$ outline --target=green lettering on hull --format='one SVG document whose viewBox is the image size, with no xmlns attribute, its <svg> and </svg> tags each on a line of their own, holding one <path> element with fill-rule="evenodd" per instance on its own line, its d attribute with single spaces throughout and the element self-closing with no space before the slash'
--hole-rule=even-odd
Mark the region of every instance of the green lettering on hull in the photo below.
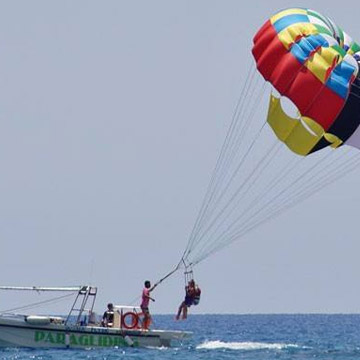
<svg viewBox="0 0 360 360">
<path fill-rule="evenodd" d="M 78 336 L 77 336 L 74 334 L 70 334 L 70 346 L 77 345 L 78 345 Z"/>
<path fill-rule="evenodd" d="M 65 333 L 56 333 L 56 338 L 55 336 L 56 342 L 56 344 L 65 344 Z"/>
<path fill-rule="evenodd" d="M 69 336 L 69 343 L 70 347 L 72 346 L 95 347 L 125 347 L 130 345 L 125 341 L 124 336 L 115 336 L 92 334 L 81 334 L 71 333 Z M 51 344 L 60 345 L 66 345 L 66 336 L 64 332 L 34 331 L 34 341 L 37 343 Z M 139 346 L 138 340 L 134 340 L 132 346 Z"/>
<path fill-rule="evenodd" d="M 35 342 L 39 342 L 44 340 L 45 338 L 45 332 L 41 331 L 35 331 Z"/>
</svg>

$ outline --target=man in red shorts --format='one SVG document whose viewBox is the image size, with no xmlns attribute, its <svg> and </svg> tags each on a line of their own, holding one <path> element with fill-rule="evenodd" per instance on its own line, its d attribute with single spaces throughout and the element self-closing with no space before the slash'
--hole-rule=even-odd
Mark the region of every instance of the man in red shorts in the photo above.
<svg viewBox="0 0 360 360">
<path fill-rule="evenodd" d="M 149 327 L 151 323 L 151 316 L 149 310 L 149 301 L 155 301 L 150 295 L 150 293 L 154 290 L 157 285 L 156 283 L 152 288 L 150 281 L 146 280 L 144 284 L 144 288 L 142 294 L 142 301 L 140 307 L 144 315 L 143 324 L 143 329 L 147 330 Z"/>
</svg>

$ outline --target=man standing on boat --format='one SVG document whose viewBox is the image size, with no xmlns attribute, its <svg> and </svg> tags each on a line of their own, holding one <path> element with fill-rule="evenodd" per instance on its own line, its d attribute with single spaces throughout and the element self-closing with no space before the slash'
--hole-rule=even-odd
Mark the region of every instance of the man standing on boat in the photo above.
<svg viewBox="0 0 360 360">
<path fill-rule="evenodd" d="M 148 329 L 151 323 L 151 316 L 149 310 L 149 301 L 155 301 L 150 295 L 150 293 L 154 290 L 157 285 L 157 284 L 151 287 L 151 283 L 147 280 L 144 284 L 144 288 L 142 294 L 142 301 L 140 307 L 144 315 L 143 324 L 143 329 L 146 330 Z"/>
</svg>

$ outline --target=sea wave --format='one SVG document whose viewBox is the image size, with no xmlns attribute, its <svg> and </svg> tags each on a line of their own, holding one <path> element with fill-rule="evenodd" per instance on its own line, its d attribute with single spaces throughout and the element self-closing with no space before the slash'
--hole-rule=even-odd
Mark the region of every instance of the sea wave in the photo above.
<svg viewBox="0 0 360 360">
<path fill-rule="evenodd" d="M 218 340 L 213 341 L 206 341 L 195 348 L 198 349 L 206 349 L 210 350 L 217 349 L 245 350 L 260 350 L 267 349 L 280 350 L 288 348 L 296 348 L 299 346 L 295 344 L 273 343 L 251 342 L 225 342 Z"/>
</svg>

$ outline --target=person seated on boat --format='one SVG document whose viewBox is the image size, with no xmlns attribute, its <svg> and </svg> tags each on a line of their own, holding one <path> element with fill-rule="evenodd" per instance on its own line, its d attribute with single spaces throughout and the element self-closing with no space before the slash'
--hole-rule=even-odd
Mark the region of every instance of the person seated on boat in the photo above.
<svg viewBox="0 0 360 360">
<path fill-rule="evenodd" d="M 157 284 L 151 287 L 151 282 L 147 280 L 146 280 L 144 284 L 144 288 L 142 292 L 142 301 L 140 305 L 140 307 L 144 316 L 144 318 L 142 324 L 142 328 L 147 331 L 151 323 L 151 317 L 149 309 L 149 304 L 150 300 L 154 302 L 155 300 L 150 295 L 150 293 L 154 290 L 157 285 Z"/>
<path fill-rule="evenodd" d="M 185 288 L 185 297 L 184 301 L 180 304 L 177 315 L 176 316 L 176 320 L 179 320 L 182 312 L 182 319 L 186 319 L 187 318 L 188 308 L 192 305 L 198 305 L 200 300 L 201 290 L 197 285 L 196 285 L 194 280 L 190 280 Z"/>
<path fill-rule="evenodd" d="M 107 305 L 107 310 L 104 312 L 101 324 L 104 327 L 111 327 L 113 326 L 114 316 L 114 310 L 112 302 Z"/>
</svg>

